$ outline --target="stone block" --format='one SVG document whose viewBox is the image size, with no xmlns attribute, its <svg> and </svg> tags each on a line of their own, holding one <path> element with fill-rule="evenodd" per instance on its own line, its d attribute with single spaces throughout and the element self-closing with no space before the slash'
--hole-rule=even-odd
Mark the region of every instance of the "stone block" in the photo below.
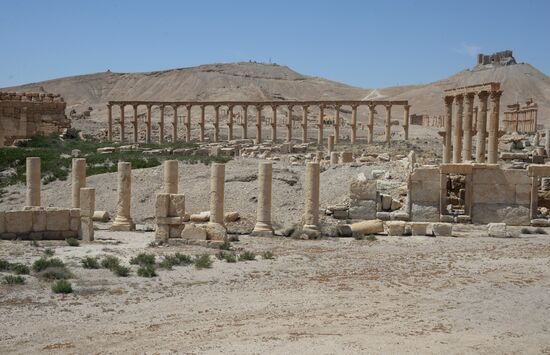
<svg viewBox="0 0 550 355">
<path fill-rule="evenodd" d="M 5 232 L 0 234 L 0 239 L 5 240 L 15 240 L 17 238 L 17 234 L 15 233 L 11 233 Z"/>
<path fill-rule="evenodd" d="M 475 204 L 472 208 L 471 216 L 473 224 L 486 224 L 496 222 L 506 223 L 508 225 L 530 225 L 530 210 L 529 205 L 524 205 L 492 204 Z"/>
<path fill-rule="evenodd" d="M 81 212 L 80 212 L 83 217 L 87 217 L 92 218 L 95 211 L 95 189 L 87 187 L 88 188 L 80 188 L 80 204 Z"/>
<path fill-rule="evenodd" d="M 512 184 L 512 185 L 519 184 L 528 184 L 530 180 L 524 170 L 507 169 L 493 168 L 483 168 L 476 166 L 473 172 L 472 181 L 475 185 L 478 184 L 497 184 L 501 185 Z"/>
<path fill-rule="evenodd" d="M 515 185 L 516 192 L 515 203 L 521 205 L 525 205 L 530 204 L 531 196 L 531 185 L 527 184 L 523 184 L 519 185 Z"/>
<path fill-rule="evenodd" d="M 170 201 L 169 212 L 168 216 L 173 216 L 171 217 L 177 216 L 182 217 L 185 213 L 185 195 L 183 194 L 170 194 Z"/>
<path fill-rule="evenodd" d="M 414 202 L 439 202 L 440 196 L 440 184 L 439 179 L 437 182 L 433 181 L 410 181 L 409 186 L 409 192 L 410 200 Z"/>
<path fill-rule="evenodd" d="M 378 234 L 384 232 L 384 225 L 382 220 L 369 220 L 351 224 L 350 228 L 353 234 L 353 232 L 365 234 Z"/>
<path fill-rule="evenodd" d="M 90 242 L 94 240 L 94 234 L 93 219 L 88 217 L 82 217 L 80 220 L 80 231 L 81 239 L 86 242 Z"/>
<path fill-rule="evenodd" d="M 439 236 L 452 236 L 452 224 L 450 223 L 432 223 L 431 226 L 433 233 L 436 237 Z"/>
<path fill-rule="evenodd" d="M 473 187 L 472 204 L 507 204 L 511 205 L 515 204 L 516 198 L 516 190 L 515 185 L 501 184 L 474 184 Z"/>
<path fill-rule="evenodd" d="M 170 231 L 170 225 L 166 224 L 157 224 L 155 231 L 155 240 L 167 240 L 169 239 Z"/>
<path fill-rule="evenodd" d="M 0 233 L 4 233 L 6 229 L 5 228 L 5 213 L 4 211 L 0 211 Z"/>
<path fill-rule="evenodd" d="M 441 164 L 440 167 L 440 173 L 443 174 L 460 174 L 464 175 L 472 173 L 473 165 L 469 163 L 453 163 L 449 164 Z"/>
<path fill-rule="evenodd" d="M 71 208 L 69 211 L 70 217 L 73 218 L 79 218 L 81 216 L 81 212 L 80 208 Z"/>
<path fill-rule="evenodd" d="M 350 198 L 357 200 L 377 200 L 377 191 L 376 180 L 353 180 L 350 185 Z"/>
<path fill-rule="evenodd" d="M 64 237 L 63 239 L 62 232 L 60 231 L 46 231 L 44 232 L 43 233 L 43 238 L 45 239 L 52 240 L 56 240 L 65 239 Z"/>
<path fill-rule="evenodd" d="M 92 216 L 93 221 L 103 222 L 107 222 L 110 220 L 110 216 L 108 212 L 106 211 L 94 211 L 93 218 Z"/>
<path fill-rule="evenodd" d="M 530 164 L 527 169 L 527 173 L 529 177 L 533 177 L 535 176 L 539 177 L 541 176 L 546 177 L 550 176 L 550 165 L 538 164 Z"/>
<path fill-rule="evenodd" d="M 383 211 L 390 211 L 391 209 L 392 201 L 392 197 L 389 195 L 381 194 L 380 197 L 381 207 Z"/>
<path fill-rule="evenodd" d="M 505 238 L 508 237 L 506 223 L 489 223 L 488 226 L 488 233 L 489 237 Z"/>
<path fill-rule="evenodd" d="M 224 222 L 226 223 L 230 223 L 238 221 L 240 219 L 240 215 L 239 212 L 233 211 L 231 212 L 226 212 L 224 215 Z"/>
<path fill-rule="evenodd" d="M 354 219 L 362 219 L 367 220 L 376 218 L 376 202 L 372 200 L 352 200 L 351 206 L 349 209 L 349 218 Z"/>
<path fill-rule="evenodd" d="M 169 216 L 170 204 L 170 194 L 166 193 L 158 193 L 156 197 L 155 206 L 155 215 L 157 218 L 160 217 L 167 217 Z"/>
<path fill-rule="evenodd" d="M 456 216 L 456 221 L 457 223 L 466 224 L 471 223 L 471 217 L 468 215 L 460 215 Z"/>
<path fill-rule="evenodd" d="M 411 234 L 414 236 L 423 236 L 427 235 L 427 228 L 429 224 L 428 222 L 412 222 L 409 224 L 411 229 Z"/>
<path fill-rule="evenodd" d="M 384 221 L 388 221 L 391 220 L 391 213 L 389 212 L 377 212 L 376 214 L 376 218 Z"/>
<path fill-rule="evenodd" d="M 201 225 L 200 227 L 205 229 L 207 236 L 207 240 L 217 240 L 221 241 L 227 239 L 227 232 L 226 228 L 222 225 L 217 223 L 207 223 L 209 224 Z"/>
<path fill-rule="evenodd" d="M 430 204 L 426 203 L 417 203 L 413 202 L 411 205 L 411 211 L 410 215 L 411 217 L 411 221 L 434 222 L 438 222 L 440 219 L 439 204 L 433 203 Z"/>
<path fill-rule="evenodd" d="M 46 231 L 68 231 L 70 228 L 70 213 L 68 209 L 60 209 L 58 210 L 47 210 L 47 220 Z"/>
<path fill-rule="evenodd" d="M 207 238 L 206 230 L 203 228 L 201 228 L 192 223 L 185 225 L 183 230 L 180 235 L 181 235 L 181 238 L 189 240 L 206 240 Z"/>
<path fill-rule="evenodd" d="M 47 212 L 44 210 L 33 210 L 32 212 L 33 224 L 33 231 L 36 232 L 42 232 L 46 230 L 47 216 Z"/>
<path fill-rule="evenodd" d="M 156 217 L 157 224 L 162 225 L 179 225 L 183 223 L 182 217 Z"/>
<path fill-rule="evenodd" d="M 29 233 L 32 231 L 33 223 L 33 219 L 32 217 L 33 211 L 9 211 L 5 213 L 5 232 L 10 233 Z"/>
<path fill-rule="evenodd" d="M 42 240 L 44 236 L 44 232 L 32 232 L 28 234 L 30 240 Z"/>
<path fill-rule="evenodd" d="M 410 216 L 408 213 L 399 211 L 395 211 L 390 213 L 390 220 L 395 221 L 408 221 L 410 220 Z"/>
<path fill-rule="evenodd" d="M 349 163 L 353 162 L 353 156 L 352 152 L 348 151 L 343 151 L 341 154 L 341 162 L 344 163 Z"/>
<path fill-rule="evenodd" d="M 210 219 L 210 213 L 209 211 L 205 211 L 197 214 L 191 214 L 190 217 L 190 221 L 192 222 L 196 222 L 201 223 L 208 222 Z"/>
<path fill-rule="evenodd" d="M 79 229 L 81 222 L 81 218 L 79 217 L 74 217 L 70 218 L 70 228 L 68 228 L 72 231 L 79 231 Z M 86 218 L 88 217 L 84 217 L 82 218 Z"/>
<path fill-rule="evenodd" d="M 77 238 L 78 236 L 78 232 L 74 231 L 73 231 L 67 230 L 69 231 L 61 231 L 57 233 L 60 233 L 60 238 L 62 239 L 73 238 Z"/>
<path fill-rule="evenodd" d="M 388 236 L 403 236 L 405 233 L 405 227 L 406 223 L 402 221 L 390 221 L 386 223 L 387 232 Z"/>
<path fill-rule="evenodd" d="M 184 225 L 182 224 L 178 225 L 171 225 L 169 229 L 169 238 L 181 238 L 181 234 L 184 228 Z"/>
<path fill-rule="evenodd" d="M 440 175 L 439 168 L 435 167 L 420 167 L 413 170 L 410 175 L 410 181 L 417 181 L 434 182 L 439 185 Z"/>
<path fill-rule="evenodd" d="M 536 219 L 532 219 L 530 223 L 532 226 L 537 227 L 548 227 L 550 226 L 550 222 L 548 219 L 544 218 L 540 218 Z"/>
</svg>

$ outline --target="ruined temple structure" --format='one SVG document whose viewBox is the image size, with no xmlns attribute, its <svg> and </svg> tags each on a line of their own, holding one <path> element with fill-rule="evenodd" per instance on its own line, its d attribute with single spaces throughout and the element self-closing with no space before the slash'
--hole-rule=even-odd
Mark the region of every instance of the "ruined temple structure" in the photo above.
<svg viewBox="0 0 550 355">
<path fill-rule="evenodd" d="M 241 138 L 248 139 L 248 122 L 249 110 L 252 106 L 255 116 L 256 143 L 262 143 L 262 113 L 266 110 L 272 119 L 267 123 L 271 128 L 271 141 L 277 142 L 277 116 L 278 108 L 282 107 L 286 108 L 289 118 L 292 118 L 295 108 L 299 108 L 302 118 L 301 128 L 302 132 L 301 138 L 303 142 L 308 141 L 308 114 L 313 106 L 319 109 L 319 116 L 317 125 L 317 140 L 319 145 L 323 144 L 324 124 L 330 124 L 333 128 L 335 144 L 342 138 L 340 130 L 343 125 L 340 114 L 344 106 L 351 107 L 351 144 L 355 143 L 357 134 L 357 111 L 359 106 L 367 106 L 369 110 L 368 121 L 366 125 L 368 129 L 368 143 L 373 142 L 374 130 L 374 118 L 376 106 L 385 106 L 385 144 L 390 144 L 392 122 L 391 118 L 392 106 L 403 106 L 403 116 L 402 127 L 404 131 L 405 139 L 408 139 L 410 105 L 405 100 L 399 101 L 365 101 L 333 100 L 329 101 L 279 101 L 245 102 L 228 101 L 212 102 L 183 101 L 175 102 L 140 101 L 109 101 L 108 105 L 107 140 L 113 140 L 113 123 L 112 106 L 118 106 L 120 114 L 119 119 L 120 128 L 118 140 L 122 142 L 126 140 L 126 120 L 125 110 L 126 106 L 131 106 L 133 110 L 133 118 L 131 122 L 134 143 L 139 143 L 139 124 L 138 107 L 144 105 L 147 109 L 146 120 L 143 124 L 146 128 L 145 143 L 151 143 L 152 119 L 151 110 L 155 105 L 160 111 L 160 120 L 158 124 L 159 134 L 159 142 L 163 144 L 165 137 L 165 109 L 170 106 L 173 111 L 171 126 L 173 141 L 177 141 L 179 136 L 178 121 L 178 110 L 183 107 L 186 111 L 185 115 L 185 141 L 192 141 L 192 132 L 191 111 L 193 107 L 200 107 L 200 120 L 198 124 L 200 129 L 198 140 L 204 142 L 205 138 L 206 125 L 205 120 L 205 110 L 210 107 L 214 109 L 214 141 L 218 142 L 220 138 L 220 108 L 226 108 L 227 118 L 228 140 L 234 140 L 234 124 L 242 127 Z M 285 124 L 287 132 L 285 141 L 291 141 L 293 133 L 293 119 L 288 119 Z M 329 122 L 326 118 L 324 110 L 329 107 L 334 108 L 335 112 L 334 120 Z M 243 111 L 238 120 L 235 124 L 236 107 Z"/>
<path fill-rule="evenodd" d="M 411 114 L 410 117 L 410 124 L 413 125 L 419 125 L 429 127 L 439 127 L 439 128 L 443 127 L 443 123 L 444 121 L 443 116 L 437 115 L 430 116 L 426 114 Z"/>
<path fill-rule="evenodd" d="M 26 93 L 0 92 L 0 146 L 11 145 L 17 139 L 23 139 L 30 138 L 38 134 L 47 135 L 54 133 L 59 133 L 64 129 L 70 127 L 70 121 L 65 114 L 66 104 L 60 94 Z"/>
<path fill-rule="evenodd" d="M 518 103 L 507 105 L 508 110 L 504 112 L 505 117 L 503 121 L 504 127 L 504 131 L 508 133 L 516 132 L 523 133 L 529 133 L 536 132 L 538 121 L 538 105 L 531 98 L 522 106 Z"/>
<path fill-rule="evenodd" d="M 479 53 L 477 59 L 477 65 L 484 65 L 503 66 L 517 64 L 515 59 L 511 50 L 507 50 L 503 51 L 497 52 L 490 55 L 486 55 Z"/>
</svg>

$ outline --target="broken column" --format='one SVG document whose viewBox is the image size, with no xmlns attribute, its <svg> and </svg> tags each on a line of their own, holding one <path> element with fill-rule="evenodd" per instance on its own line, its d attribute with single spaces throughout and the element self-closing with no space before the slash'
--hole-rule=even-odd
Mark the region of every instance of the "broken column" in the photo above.
<svg viewBox="0 0 550 355">
<path fill-rule="evenodd" d="M 340 107 L 339 105 L 335 105 L 335 119 L 333 124 L 334 134 L 334 142 L 338 143 L 339 141 L 340 120 Z"/>
<path fill-rule="evenodd" d="M 373 139 L 374 121 L 375 110 L 375 106 L 374 104 L 370 104 L 368 105 L 369 109 L 369 114 L 367 128 L 368 126 L 368 142 L 369 144 L 373 143 Z"/>
<path fill-rule="evenodd" d="M 211 172 L 210 199 L 210 223 L 222 225 L 224 224 L 224 191 L 225 169 L 225 164 L 217 163 L 212 163 Z"/>
<path fill-rule="evenodd" d="M 486 147 L 487 125 L 487 105 L 489 94 L 487 91 L 483 91 L 477 94 L 480 102 L 476 127 L 477 134 L 476 155 L 476 162 L 480 163 L 484 163 L 486 159 Z"/>
<path fill-rule="evenodd" d="M 72 172 L 71 176 L 72 182 L 72 208 L 80 208 L 80 189 L 86 187 L 86 160 L 82 158 L 72 158 Z"/>
<path fill-rule="evenodd" d="M 135 230 L 135 226 L 131 217 L 131 163 L 127 162 L 118 162 L 118 190 L 117 188 L 118 198 L 116 216 L 111 228 L 112 231 L 130 231 Z"/>
<path fill-rule="evenodd" d="M 356 132 L 357 126 L 357 105 L 352 105 L 351 127 L 351 144 L 355 144 L 356 140 L 357 130 Z"/>
<path fill-rule="evenodd" d="M 303 114 L 302 119 L 302 142 L 305 143 L 307 142 L 308 135 L 307 134 L 308 124 L 307 119 L 308 111 L 308 107 L 309 106 L 305 105 L 303 107 L 302 105 L 302 110 Z"/>
<path fill-rule="evenodd" d="M 334 151 L 335 136 L 334 135 L 330 135 L 328 138 L 328 152 L 329 154 Z"/>
<path fill-rule="evenodd" d="M 319 163 L 309 162 L 306 166 L 305 189 L 305 200 L 304 223 L 303 229 L 307 231 L 319 232 L 319 204 L 320 182 L 320 168 Z"/>
<path fill-rule="evenodd" d="M 80 232 L 81 234 L 81 239 L 86 242 L 94 241 L 94 231 L 93 218 L 95 210 L 95 189 L 83 187 L 79 192 L 81 224 Z"/>
<path fill-rule="evenodd" d="M 35 207 L 41 205 L 41 162 L 40 158 L 36 157 L 26 157 L 26 199 L 25 206 L 30 207 Z"/>
<path fill-rule="evenodd" d="M 178 194 L 178 160 L 166 160 L 163 165 L 164 175 L 163 174 L 164 180 L 164 192 L 170 194 Z"/>
<path fill-rule="evenodd" d="M 107 135 L 107 139 L 108 141 L 112 141 L 112 108 L 111 104 L 109 104 L 107 105 L 108 113 L 108 120 Z"/>
<path fill-rule="evenodd" d="M 498 158 L 498 149 L 499 127 L 499 118 L 500 98 L 502 94 L 502 91 L 493 91 L 490 96 L 491 98 L 491 114 L 488 127 L 489 138 L 488 139 L 488 164 L 497 164 Z"/>
<path fill-rule="evenodd" d="M 464 138 L 463 153 L 463 159 L 469 162 L 472 158 L 472 130 L 473 110 L 475 94 L 473 93 L 469 93 L 465 95 L 466 105 L 463 126 L 464 135 L 463 140 Z"/>
<path fill-rule="evenodd" d="M 324 119 L 324 105 L 321 104 L 319 107 L 320 113 L 319 112 L 318 129 L 318 146 L 321 147 L 323 146 L 323 139 Z"/>
<path fill-rule="evenodd" d="M 463 121 L 463 99 L 464 99 L 463 95 L 458 95 L 454 98 L 456 99 L 457 111 L 455 123 L 454 128 L 453 155 L 453 163 L 462 163 L 462 143 L 463 127 L 462 129 Z"/>
<path fill-rule="evenodd" d="M 333 165 L 337 165 L 339 162 L 339 153 L 334 151 L 330 153 L 330 164 Z"/>
<path fill-rule="evenodd" d="M 405 140 L 408 140 L 409 138 L 409 119 L 410 105 L 404 105 L 404 113 L 403 122 L 404 136 Z"/>
<path fill-rule="evenodd" d="M 391 142 L 391 109 L 392 105 L 391 104 L 387 104 L 385 105 L 386 109 L 386 113 L 385 128 L 385 140 L 387 145 L 390 146 Z"/>
<path fill-rule="evenodd" d="M 273 234 L 271 218 L 272 183 L 272 162 L 259 162 L 258 187 L 258 195 L 257 216 L 257 220 L 252 235 L 263 235 L 268 236 Z"/>
<path fill-rule="evenodd" d="M 454 100 L 454 96 L 445 96 L 445 106 L 446 114 L 445 112 L 444 131 L 444 142 L 443 159 L 443 163 L 451 163 L 452 141 L 452 105 Z"/>
</svg>

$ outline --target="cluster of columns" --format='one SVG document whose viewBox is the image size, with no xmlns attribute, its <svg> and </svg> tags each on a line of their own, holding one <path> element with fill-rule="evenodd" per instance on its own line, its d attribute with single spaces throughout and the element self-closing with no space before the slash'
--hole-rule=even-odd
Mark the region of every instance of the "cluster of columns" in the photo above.
<svg viewBox="0 0 550 355">
<path fill-rule="evenodd" d="M 472 148 L 473 134 L 477 136 L 475 160 L 480 163 L 496 164 L 498 159 L 499 118 L 500 100 L 502 93 L 497 82 L 464 88 L 445 90 L 445 111 L 444 132 L 440 132 L 444 138 L 443 163 L 459 163 L 472 160 Z M 475 131 L 473 126 L 474 102 L 476 96 L 479 100 L 479 107 Z M 488 101 L 489 97 L 491 102 L 490 114 L 488 118 Z M 456 114 L 453 116 L 453 103 L 456 107 Z M 488 135 L 487 157 L 486 156 L 486 143 Z"/>
<path fill-rule="evenodd" d="M 503 121 L 504 126 L 503 128 L 505 132 L 534 132 L 537 130 L 538 118 L 538 105 L 531 100 L 526 102 L 525 106 L 522 106 L 518 103 L 512 105 L 508 105 L 508 110 L 504 112 L 505 117 Z"/>
<path fill-rule="evenodd" d="M 119 141 L 124 142 L 126 135 L 126 125 L 125 108 L 130 105 L 133 109 L 133 118 L 131 122 L 133 133 L 133 143 L 139 143 L 139 129 L 138 107 L 144 105 L 147 109 L 145 123 L 146 130 L 145 143 L 151 143 L 152 121 L 152 106 L 158 106 L 160 111 L 159 130 L 159 143 L 163 143 L 165 136 L 165 107 L 172 107 L 173 113 L 171 125 L 173 142 L 179 140 L 178 119 L 178 111 L 179 107 L 185 107 L 187 111 L 185 115 L 185 141 L 191 141 L 191 111 L 193 106 L 200 106 L 199 136 L 198 141 L 205 142 L 205 115 L 206 107 L 210 106 L 214 107 L 214 141 L 220 141 L 220 107 L 227 107 L 227 118 L 228 140 L 234 139 L 234 127 L 235 107 L 241 107 L 242 113 L 240 124 L 242 131 L 241 138 L 248 139 L 248 115 L 249 107 L 254 107 L 256 112 L 256 119 L 255 126 L 257 143 L 262 142 L 262 113 L 266 107 L 271 107 L 271 141 L 277 141 L 277 114 L 279 107 L 286 107 L 288 114 L 288 121 L 285 126 L 287 131 L 286 140 L 290 142 L 293 138 L 292 133 L 293 112 L 295 107 L 302 107 L 302 141 L 306 142 L 308 138 L 308 115 L 311 107 L 317 106 L 319 110 L 319 117 L 317 125 L 318 133 L 317 140 L 319 145 L 323 145 L 323 135 L 325 119 L 325 110 L 329 105 L 335 109 L 335 116 L 333 124 L 333 134 L 337 144 L 341 138 L 340 129 L 342 125 L 341 116 L 341 106 L 351 106 L 351 143 L 355 144 L 357 137 L 357 108 L 365 104 L 369 109 L 367 126 L 369 130 L 368 135 L 368 142 L 373 143 L 374 118 L 376 106 L 384 106 L 386 110 L 385 121 L 385 142 L 390 145 L 391 137 L 391 112 L 392 106 L 404 106 L 404 115 L 402 125 L 406 139 L 408 139 L 410 106 L 407 101 L 316 101 L 300 102 L 296 101 L 288 102 L 250 102 L 246 103 L 238 102 L 150 102 L 110 101 L 107 106 L 108 111 L 107 136 L 108 141 L 113 141 L 113 106 L 118 106 L 120 110 L 119 129 Z"/>
</svg>

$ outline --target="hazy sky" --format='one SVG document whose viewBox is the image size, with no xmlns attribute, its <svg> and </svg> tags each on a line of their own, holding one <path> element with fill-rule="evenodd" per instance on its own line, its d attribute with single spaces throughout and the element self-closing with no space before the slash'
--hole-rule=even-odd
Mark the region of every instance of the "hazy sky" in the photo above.
<svg viewBox="0 0 550 355">
<path fill-rule="evenodd" d="M 546 74 L 550 74 L 550 1 L 465 0 L 457 1 L 436 0 L 318 1 L 248 1 L 230 0 L 162 1 L 70 0 L 60 1 L 18 0 L 2 2 L 0 9 L 0 87 L 45 80 L 60 77 L 105 71 L 124 72 L 148 71 L 192 66 L 209 63 L 245 61 L 273 62 L 286 65 L 303 74 L 318 76 L 362 87 L 373 88 L 435 81 L 474 65 L 476 53 L 513 49 L 517 62 L 528 62 Z"/>
</svg>

